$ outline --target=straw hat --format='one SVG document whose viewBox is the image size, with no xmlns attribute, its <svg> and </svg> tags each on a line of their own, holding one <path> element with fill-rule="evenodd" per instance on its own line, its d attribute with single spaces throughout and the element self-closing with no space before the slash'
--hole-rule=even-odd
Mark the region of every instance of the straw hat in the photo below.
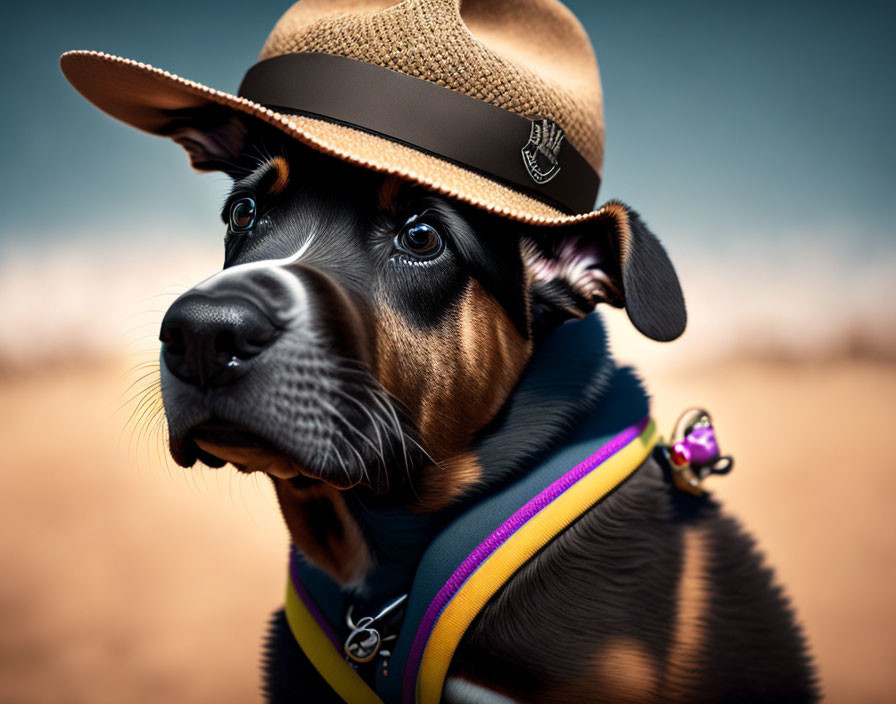
<svg viewBox="0 0 896 704">
<path fill-rule="evenodd" d="M 600 181 L 604 143 L 601 86 L 595 56 L 585 31 L 569 10 L 556 0 L 300 0 L 277 23 L 263 47 L 258 61 L 248 72 L 237 95 L 227 94 L 139 62 L 98 52 L 72 51 L 61 56 L 62 72 L 81 94 L 111 116 L 156 135 L 175 136 L 186 115 L 201 115 L 203 109 L 216 103 L 265 121 L 312 148 L 354 164 L 401 177 L 473 205 L 520 221 L 557 225 L 590 219 Z"/>
</svg>

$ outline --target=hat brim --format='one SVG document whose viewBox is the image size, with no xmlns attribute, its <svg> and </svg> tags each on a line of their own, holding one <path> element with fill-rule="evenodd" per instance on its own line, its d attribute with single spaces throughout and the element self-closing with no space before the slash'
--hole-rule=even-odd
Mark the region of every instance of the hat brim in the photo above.
<svg viewBox="0 0 896 704">
<path fill-rule="evenodd" d="M 280 113 L 247 99 L 211 88 L 144 63 L 96 51 L 70 51 L 61 56 L 60 65 L 65 77 L 86 99 L 111 116 L 147 132 L 164 135 L 174 112 L 216 103 L 267 122 L 305 145 L 344 161 L 379 172 L 391 174 L 487 211 L 518 221 L 547 226 L 569 225 L 600 217 L 601 210 L 575 215 L 568 215 L 550 205 L 469 169 L 389 139 L 344 125 L 306 116 Z"/>
</svg>

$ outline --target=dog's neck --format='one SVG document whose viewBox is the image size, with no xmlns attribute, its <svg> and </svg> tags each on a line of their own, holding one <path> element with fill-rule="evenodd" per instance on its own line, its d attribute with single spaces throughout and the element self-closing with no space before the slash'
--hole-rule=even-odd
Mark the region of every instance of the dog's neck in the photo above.
<svg viewBox="0 0 896 704">
<path fill-rule="evenodd" d="M 498 415 L 480 434 L 474 446 L 474 451 L 482 471 L 482 480 L 477 487 L 449 508 L 435 513 L 418 513 L 402 506 L 390 505 L 385 501 L 359 491 L 345 492 L 348 507 L 358 523 L 373 558 L 374 566 L 358 589 L 358 600 L 376 606 L 408 590 L 422 553 L 447 522 L 483 494 L 491 492 L 525 473 L 548 451 L 560 445 L 588 413 L 600 403 L 615 368 L 608 350 L 605 331 L 600 316 L 593 314 L 584 319 L 563 324 L 544 340 L 535 352 L 519 384 Z"/>
</svg>

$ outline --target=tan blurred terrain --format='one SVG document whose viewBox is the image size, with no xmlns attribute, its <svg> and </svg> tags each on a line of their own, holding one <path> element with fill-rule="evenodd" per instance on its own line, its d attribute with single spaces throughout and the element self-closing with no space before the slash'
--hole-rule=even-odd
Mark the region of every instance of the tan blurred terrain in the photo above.
<svg viewBox="0 0 896 704">
<path fill-rule="evenodd" d="M 239 476 L 229 469 L 187 472 L 167 465 L 153 442 L 129 442 L 126 411 L 118 411 L 126 386 L 126 365 L 99 363 L 0 377 L 0 438 L 3 484 L 0 501 L 0 701 L 27 704 L 55 702 L 249 702 L 258 700 L 258 652 L 267 617 L 282 601 L 287 541 L 272 494 L 263 479 Z M 703 404 L 713 412 L 724 449 L 737 457 L 735 473 L 712 484 L 759 539 L 797 605 L 818 659 L 829 702 L 883 702 L 895 699 L 896 608 L 891 580 L 896 579 L 896 524 L 891 517 L 896 475 L 890 444 L 896 417 L 896 367 L 881 363 L 842 360 L 820 363 L 726 362 L 697 371 L 647 375 L 656 400 L 655 416 L 666 430 L 687 405 Z"/>
</svg>

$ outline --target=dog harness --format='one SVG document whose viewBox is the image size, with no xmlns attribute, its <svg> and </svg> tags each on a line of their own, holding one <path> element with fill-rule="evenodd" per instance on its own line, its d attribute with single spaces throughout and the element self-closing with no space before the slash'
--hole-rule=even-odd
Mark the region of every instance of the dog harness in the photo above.
<svg viewBox="0 0 896 704">
<path fill-rule="evenodd" d="M 348 645 L 342 632 L 348 599 L 336 583 L 292 550 L 285 608 L 289 628 L 307 658 L 339 696 L 350 704 L 437 704 L 452 660 L 466 629 L 500 588 L 543 547 L 621 484 L 645 461 L 658 441 L 655 423 L 648 417 L 648 400 L 636 377 L 628 369 L 616 369 L 599 407 L 580 423 L 572 438 L 515 481 L 464 509 L 430 543 L 420 561 L 406 602 L 404 618 L 396 639 L 389 644 L 389 655 L 372 677 L 363 678 L 346 657 Z M 380 644 L 373 617 L 358 620 L 349 640 L 353 647 L 366 643 Z"/>
<path fill-rule="evenodd" d="M 465 632 L 493 596 L 542 548 L 626 481 L 651 454 L 661 463 L 671 486 L 699 495 L 705 476 L 730 471 L 732 459 L 720 456 L 709 414 L 697 408 L 683 414 L 668 445 L 658 443 L 656 424 L 650 418 L 648 398 L 639 380 L 629 368 L 616 368 L 610 361 L 606 378 L 602 377 L 600 399 L 590 411 L 583 411 L 568 439 L 506 485 L 470 499 L 445 525 L 421 536 L 428 542 L 417 564 L 408 594 L 381 605 L 377 612 L 359 619 L 352 611 L 353 596 L 294 549 L 291 553 L 285 610 L 288 625 L 302 652 L 338 696 L 350 704 L 438 704 L 452 660 Z M 602 326 L 596 315 L 562 326 L 542 344 L 546 354 L 533 361 L 519 388 L 544 401 L 551 391 L 563 386 L 562 394 L 583 395 L 583 388 L 574 381 L 583 370 L 568 356 L 571 349 L 585 350 L 585 359 L 602 354 Z M 391 635 L 383 636 L 384 626 L 392 626 Z M 564 377 L 557 376 L 559 358 Z M 414 533 L 414 525 L 401 527 Z M 396 617 L 404 609 L 399 627 Z M 559 395 L 546 402 L 555 405 Z"/>
</svg>

